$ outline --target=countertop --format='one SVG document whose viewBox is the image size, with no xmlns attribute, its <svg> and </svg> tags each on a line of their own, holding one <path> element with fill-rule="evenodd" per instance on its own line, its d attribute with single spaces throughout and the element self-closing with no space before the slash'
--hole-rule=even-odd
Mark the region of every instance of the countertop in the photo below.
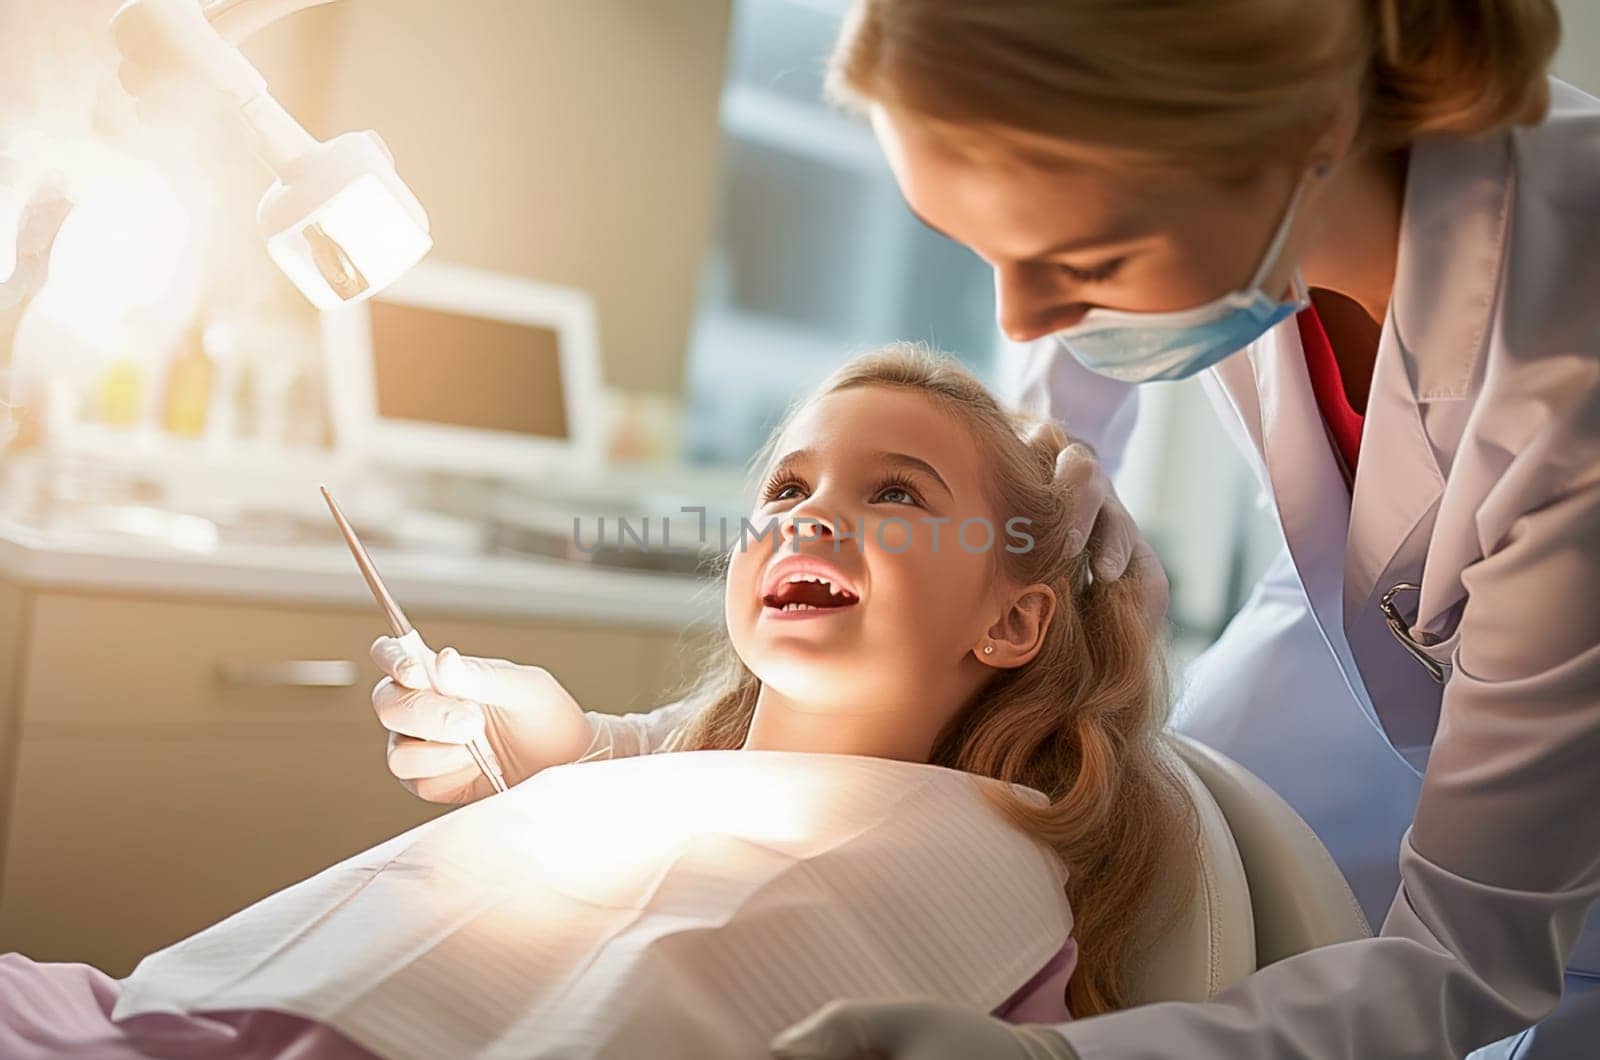
<svg viewBox="0 0 1600 1060">
<path fill-rule="evenodd" d="M 334 544 L 264 545 L 221 542 L 191 549 L 119 535 L 46 531 L 0 517 L 0 578 L 26 587 L 155 596 L 199 597 L 240 601 L 372 608 L 374 603 L 347 550 Z M 396 599 L 413 614 L 446 613 L 563 620 L 640 629 L 676 629 L 718 621 L 721 611 L 720 591 L 705 578 L 633 571 L 534 556 L 434 552 L 373 548 L 372 555 Z"/>
</svg>

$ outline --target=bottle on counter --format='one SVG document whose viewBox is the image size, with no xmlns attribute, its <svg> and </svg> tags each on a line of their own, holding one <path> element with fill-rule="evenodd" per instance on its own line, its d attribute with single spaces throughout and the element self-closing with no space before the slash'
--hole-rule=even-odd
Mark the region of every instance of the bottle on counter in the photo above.
<svg viewBox="0 0 1600 1060">
<path fill-rule="evenodd" d="M 143 374 L 141 366 L 131 358 L 116 358 L 105 365 L 98 379 L 98 404 L 101 422 L 113 427 L 132 428 L 139 424 L 143 410 Z"/>
<path fill-rule="evenodd" d="M 161 421 L 164 430 L 173 435 L 186 438 L 201 438 L 205 432 L 216 373 L 215 363 L 206 350 L 201 332 L 197 329 L 189 333 L 177 354 L 168 365 Z"/>
</svg>

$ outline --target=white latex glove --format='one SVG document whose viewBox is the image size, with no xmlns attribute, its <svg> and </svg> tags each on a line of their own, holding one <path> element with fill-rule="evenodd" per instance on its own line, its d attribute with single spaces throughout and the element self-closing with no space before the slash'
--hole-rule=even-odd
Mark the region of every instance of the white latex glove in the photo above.
<svg viewBox="0 0 1600 1060">
<path fill-rule="evenodd" d="M 1069 552 L 1075 555 L 1091 544 L 1094 555 L 1093 575 L 1096 581 L 1113 581 L 1129 573 L 1140 580 L 1150 624 L 1153 629 L 1165 619 L 1171 587 L 1159 560 L 1144 538 L 1134 520 L 1124 507 L 1094 453 L 1086 444 L 1074 443 L 1063 449 L 1057 458 L 1055 476 L 1058 483 L 1068 486 L 1074 497 L 1068 543 Z"/>
<path fill-rule="evenodd" d="M 514 785 L 544 768 L 576 760 L 594 737 L 581 708 L 555 678 L 544 669 L 495 660 L 463 656 L 448 647 L 436 654 L 437 691 L 429 686 L 427 675 L 411 661 L 397 639 L 383 636 L 372 645 L 372 659 L 387 676 L 375 686 L 371 700 L 380 721 L 390 732 L 387 757 L 389 770 L 409 791 L 430 802 L 460 804 L 492 795 L 493 787 L 477 768 L 463 744 L 482 731 L 503 768 L 506 784 Z"/>
<path fill-rule="evenodd" d="M 1077 1060 L 1066 1041 L 1047 1027 L 1009 1024 L 978 1011 L 943 1001 L 891 1002 L 834 1001 L 777 1036 L 772 1043 L 772 1055 L 783 1060 Z"/>
</svg>

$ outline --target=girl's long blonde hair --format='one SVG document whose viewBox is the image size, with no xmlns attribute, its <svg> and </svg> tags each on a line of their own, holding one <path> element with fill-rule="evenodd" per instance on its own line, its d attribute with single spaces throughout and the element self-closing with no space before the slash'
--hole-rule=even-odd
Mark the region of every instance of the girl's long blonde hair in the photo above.
<svg viewBox="0 0 1600 1060">
<path fill-rule="evenodd" d="M 1548 106 L 1547 72 L 1559 39 L 1559 14 L 1551 0 L 1091 0 L 855 0 L 828 70 L 830 94 L 846 102 L 893 104 L 958 129 L 980 129 L 1066 150 L 1087 150 L 1133 162 L 1200 164 L 1210 159 L 1226 167 L 1249 167 L 1292 146 L 1354 88 L 1363 102 L 1362 141 L 1381 149 L 1396 147 L 1429 133 L 1478 134 L 1540 120 Z"/>
<path fill-rule="evenodd" d="M 1021 553 L 995 549 L 996 575 L 1020 586 L 1044 582 L 1054 590 L 1058 602 L 1041 650 L 1033 661 L 1018 669 L 998 672 L 936 740 L 931 763 L 1026 786 L 1048 795 L 1048 806 L 1004 798 L 1001 808 L 1017 825 L 1055 849 L 1069 871 L 1066 895 L 1073 910 L 1080 959 L 1066 998 L 1075 1017 L 1108 1011 L 1127 1005 L 1129 957 L 1162 926 L 1151 922 L 1150 898 L 1163 868 L 1193 849 L 1192 810 L 1159 739 L 1167 704 L 1163 667 L 1134 570 L 1118 581 L 1098 582 L 1089 576 L 1096 542 L 1080 555 L 1068 557 L 1069 510 L 1075 499 L 1054 481 L 1055 459 L 1070 440 L 1060 428 L 1005 411 L 981 383 L 952 360 L 911 344 L 898 344 L 851 362 L 833 375 L 812 399 L 859 387 L 886 387 L 923 393 L 961 421 L 984 452 L 992 474 L 993 511 L 1030 518 L 1034 547 Z M 710 669 L 696 693 L 704 704 L 678 746 L 687 749 L 735 749 L 741 746 L 751 723 L 761 682 L 725 644 L 720 666 Z M 1164 897 L 1182 896 L 1186 876 Z"/>
</svg>

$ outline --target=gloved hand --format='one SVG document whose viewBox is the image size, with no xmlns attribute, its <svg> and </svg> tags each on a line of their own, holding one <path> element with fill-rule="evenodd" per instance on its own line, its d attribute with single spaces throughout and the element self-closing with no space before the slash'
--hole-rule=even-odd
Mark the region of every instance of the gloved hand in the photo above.
<svg viewBox="0 0 1600 1060">
<path fill-rule="evenodd" d="M 1077 1060 L 1064 1039 L 1047 1027 L 1009 1024 L 978 1011 L 943 1001 L 893 1002 L 834 1001 L 776 1037 L 772 1043 L 773 1056 L 785 1060 L 1049 1060 Z"/>
<path fill-rule="evenodd" d="M 1088 446 L 1073 442 L 1057 456 L 1055 481 L 1070 488 L 1075 499 L 1068 547 L 1075 553 L 1092 544 L 1094 554 L 1093 577 L 1098 581 L 1114 581 L 1130 571 L 1140 580 L 1150 626 L 1156 628 L 1166 616 L 1170 594 L 1169 582 L 1157 556 L 1144 539 L 1136 523 L 1124 507 L 1094 453 Z"/>
<path fill-rule="evenodd" d="M 373 688 L 372 703 L 381 723 L 389 730 L 388 769 L 409 791 L 430 802 L 461 804 L 491 795 L 492 786 L 476 767 L 464 744 L 482 731 L 500 762 L 507 785 L 514 785 L 546 767 L 576 760 L 593 739 L 589 724 L 577 702 L 547 670 L 501 661 L 462 656 L 448 647 L 437 654 L 435 669 L 439 689 L 430 688 L 427 676 L 394 637 L 380 637 L 371 648 L 372 659 L 387 676 Z"/>
</svg>

